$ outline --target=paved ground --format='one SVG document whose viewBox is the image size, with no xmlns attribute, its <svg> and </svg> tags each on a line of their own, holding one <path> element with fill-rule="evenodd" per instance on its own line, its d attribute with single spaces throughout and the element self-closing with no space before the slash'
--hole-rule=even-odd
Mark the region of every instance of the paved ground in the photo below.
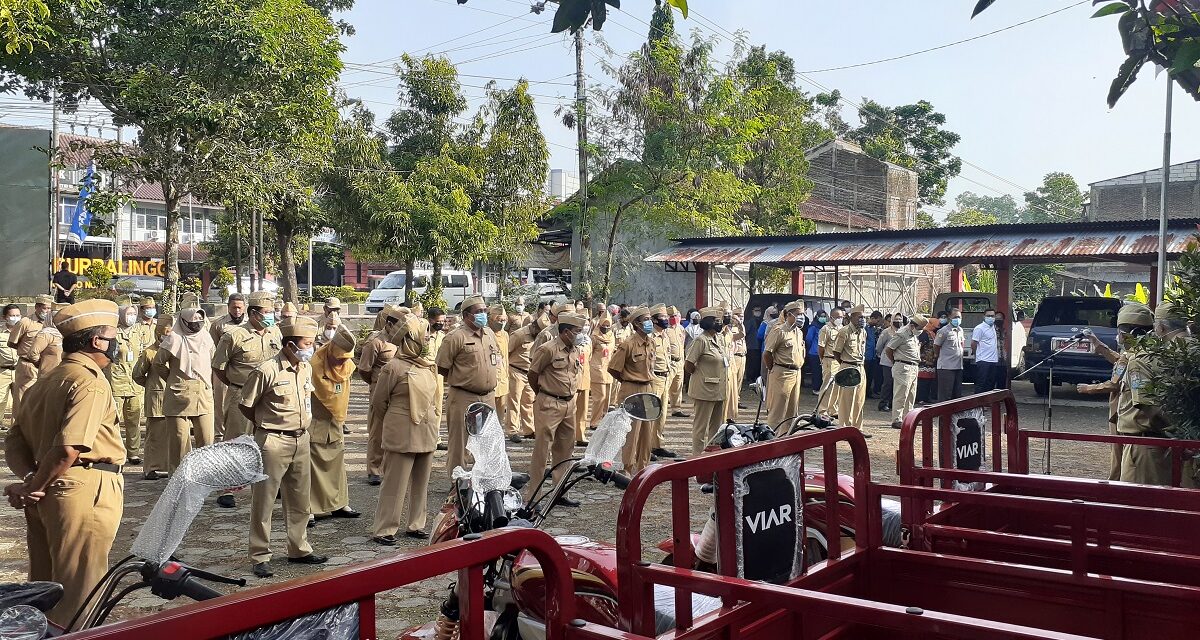
<svg viewBox="0 0 1200 640">
<path fill-rule="evenodd" d="M 358 520 L 337 519 L 322 521 L 309 532 L 314 551 L 331 556 L 329 568 L 401 553 L 421 545 L 418 541 L 405 539 L 402 548 L 383 548 L 369 541 L 369 529 L 378 491 L 365 483 L 365 385 L 356 382 L 346 447 L 352 505 L 365 514 Z M 308 575 L 318 569 L 285 564 L 282 519 L 278 511 L 274 523 L 275 577 L 267 581 L 252 577 L 246 553 L 249 501 L 246 495 L 235 509 L 222 509 L 209 502 L 194 523 L 177 554 L 182 561 L 219 573 L 247 578 L 252 586 Z M 615 536 L 615 518 L 621 495 L 612 487 L 585 483 L 573 493 L 584 505 L 579 509 L 558 509 L 549 521 L 548 531 L 553 534 L 573 533 L 611 542 Z M 400 630 L 432 618 L 451 578 L 443 577 L 380 594 L 378 604 L 379 630 L 384 637 L 394 637 Z M 152 507 L 166 481 L 142 481 L 140 467 L 126 474 L 126 498 L 124 518 L 112 555 L 114 561 L 126 555 L 140 525 Z M 868 401 L 867 421 L 873 478 L 877 481 L 896 481 L 895 456 L 899 432 L 888 428 L 889 416 L 875 410 L 876 401 Z M 23 515 L 5 506 L 0 507 L 0 581 L 22 581 L 26 570 Z M 1057 389 L 1054 429 L 1096 432 L 1106 429 L 1105 407 L 1100 402 Z M 1097 448 L 1055 446 L 1053 473 L 1100 478 L 1107 470 L 1107 452 Z M 649 506 L 644 526 L 644 539 L 657 540 L 669 535 L 669 507 L 664 493 Z M 1044 399 L 1035 398 L 1028 383 L 1016 383 L 1022 425 L 1034 429 L 1042 423 Z M 116 612 L 115 617 L 133 617 L 185 602 L 165 603 L 144 591 Z M 429 499 L 430 509 L 440 508 L 448 485 L 443 452 L 436 454 Z M 683 453 L 690 448 L 690 418 L 671 418 L 668 422 L 668 448 Z M 509 445 L 514 470 L 526 470 L 533 443 Z M 694 493 L 692 514 L 706 514 L 710 499 L 698 492 Z M 743 419 L 753 417 L 754 405 L 747 394 Z M 0 481 L 6 484 L 15 480 L 5 469 Z M 806 394 L 803 406 L 809 406 L 816 398 Z"/>
</svg>

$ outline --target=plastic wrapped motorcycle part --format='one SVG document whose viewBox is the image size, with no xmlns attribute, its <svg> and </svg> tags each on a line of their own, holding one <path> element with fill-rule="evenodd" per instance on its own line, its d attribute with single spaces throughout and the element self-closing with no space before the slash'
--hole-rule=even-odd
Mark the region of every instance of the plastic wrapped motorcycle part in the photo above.
<svg viewBox="0 0 1200 640">
<path fill-rule="evenodd" d="M 206 497 L 214 490 L 247 485 L 265 479 L 261 452 L 255 440 L 247 434 L 233 440 L 212 444 L 193 450 L 185 456 L 171 478 L 131 547 L 131 553 L 160 566 L 174 553 L 203 504 Z"/>
<path fill-rule="evenodd" d="M 626 438 L 632 426 L 632 417 L 624 409 L 617 409 L 606 414 L 599 422 L 589 441 L 581 462 L 584 466 L 607 463 L 611 464 L 614 470 L 621 469 L 620 453 Z"/>
<path fill-rule="evenodd" d="M 881 498 L 882 541 L 885 546 L 898 548 L 902 546 L 902 535 L 901 504 L 898 500 L 887 498 Z"/>
<path fill-rule="evenodd" d="M 46 612 L 51 609 L 61 600 L 64 590 L 62 585 L 56 582 L 41 581 L 0 584 L 0 612 L 16 605 L 27 605 Z"/>
<path fill-rule="evenodd" d="M 654 585 L 655 629 L 655 635 L 659 636 L 673 630 L 675 625 L 675 589 L 665 585 Z M 692 613 L 694 619 L 722 607 L 722 599 L 702 594 L 692 593 Z"/>
<path fill-rule="evenodd" d="M 718 557 L 718 528 L 716 518 L 716 512 L 715 508 L 710 508 L 709 515 L 701 532 L 699 540 L 696 546 L 696 558 L 703 563 L 716 565 Z"/>
<path fill-rule="evenodd" d="M 468 434 L 466 448 L 473 456 L 474 462 L 469 473 L 473 490 L 479 495 L 495 490 L 503 491 L 509 488 L 512 480 L 512 470 L 505 446 L 507 441 L 498 419 L 497 414 L 494 410 L 489 412 L 483 427 L 478 435 Z"/>
<path fill-rule="evenodd" d="M 41 640 L 48 631 L 48 622 L 44 613 L 33 606 L 22 604 L 9 607 L 0 612 L 0 637 L 4 640 Z"/>
<path fill-rule="evenodd" d="M 229 636 L 229 640 L 357 640 L 359 636 L 359 608 L 357 603 L 350 603 L 239 634 Z"/>
<path fill-rule="evenodd" d="M 803 481 L 801 472 L 802 456 L 797 454 L 777 458 L 738 468 L 733 471 L 734 529 L 737 567 L 737 575 L 746 579 L 783 583 L 802 574 L 805 536 L 802 493 Z"/>
</svg>

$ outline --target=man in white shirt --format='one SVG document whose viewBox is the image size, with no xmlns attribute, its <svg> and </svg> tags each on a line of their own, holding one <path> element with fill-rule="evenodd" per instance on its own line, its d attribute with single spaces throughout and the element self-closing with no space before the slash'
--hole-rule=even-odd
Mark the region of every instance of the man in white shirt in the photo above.
<svg viewBox="0 0 1200 640">
<path fill-rule="evenodd" d="M 937 332 L 934 343 L 937 356 L 936 370 L 938 394 L 937 398 L 940 403 L 962 397 L 962 381 L 965 340 L 964 333 L 961 327 L 961 312 L 956 309 L 951 311 L 949 323 Z"/>
<path fill-rule="evenodd" d="M 974 327 L 972 334 L 972 352 L 975 357 L 975 386 L 976 394 L 994 390 L 999 373 L 999 352 L 997 335 L 995 325 L 996 317 L 994 309 L 986 309 L 983 322 Z"/>
</svg>

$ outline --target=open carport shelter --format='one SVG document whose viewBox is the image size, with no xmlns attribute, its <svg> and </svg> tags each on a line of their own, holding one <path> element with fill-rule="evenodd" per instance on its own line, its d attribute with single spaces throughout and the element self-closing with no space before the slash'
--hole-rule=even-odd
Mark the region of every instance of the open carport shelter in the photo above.
<svg viewBox="0 0 1200 640">
<path fill-rule="evenodd" d="M 1158 220 L 1119 221 L 992 225 L 779 236 L 704 237 L 672 240 L 677 244 L 644 259 L 649 262 L 661 262 L 670 271 L 694 271 L 696 280 L 696 307 L 707 306 L 709 269 L 715 265 L 755 264 L 791 270 L 791 293 L 802 294 L 804 270 L 820 271 L 838 267 L 930 264 L 951 266 L 951 291 L 961 290 L 961 268 L 973 264 L 997 271 L 997 309 L 1011 308 L 1011 270 L 1014 264 L 1121 262 L 1146 266 L 1150 271 L 1151 301 L 1161 280 L 1156 266 L 1159 240 Z M 1200 218 L 1170 220 L 1166 236 L 1167 260 L 1175 260 L 1196 237 Z"/>
</svg>

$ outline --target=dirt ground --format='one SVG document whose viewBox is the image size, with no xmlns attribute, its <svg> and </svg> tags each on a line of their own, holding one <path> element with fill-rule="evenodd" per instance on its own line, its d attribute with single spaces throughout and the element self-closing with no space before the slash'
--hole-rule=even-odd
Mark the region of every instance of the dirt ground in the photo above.
<svg viewBox="0 0 1200 640">
<path fill-rule="evenodd" d="M 402 553 L 422 546 L 421 541 L 406 539 L 396 548 L 380 547 L 369 540 L 372 517 L 376 507 L 378 491 L 365 483 L 366 415 L 366 386 L 355 382 L 345 449 L 352 505 L 364 515 L 359 519 L 324 519 L 308 532 L 315 552 L 332 557 L 325 567 L 286 565 L 282 514 L 277 510 L 273 525 L 274 578 L 264 580 L 252 577 L 247 556 L 249 495 L 239 496 L 236 509 L 218 508 L 210 497 L 176 554 L 181 561 L 221 574 L 247 578 L 250 587 L 279 582 L 318 571 Z M 547 530 L 554 535 L 575 534 L 609 542 L 615 538 L 615 521 L 621 495 L 614 487 L 584 482 L 572 494 L 584 504 L 576 509 L 558 508 L 549 520 Z M 445 576 L 380 594 L 377 600 L 379 633 L 384 637 L 394 637 L 400 630 L 433 618 L 451 577 Z M 126 555 L 139 528 L 156 501 L 166 481 L 143 481 L 140 467 L 131 467 L 125 475 L 125 512 L 112 555 L 114 562 Z M 899 431 L 889 428 L 890 416 L 876 410 L 876 401 L 867 401 L 866 422 L 872 477 L 877 482 L 897 482 L 896 455 Z M 1099 433 L 1107 429 L 1105 404 L 1058 388 L 1055 392 L 1054 430 Z M 22 513 L 4 506 L 0 511 L 0 582 L 24 581 L 26 569 L 25 525 Z M 1055 446 L 1051 451 L 1051 473 L 1099 479 L 1107 475 L 1108 455 L 1106 448 L 1074 443 Z M 644 540 L 655 541 L 669 536 L 670 508 L 665 491 L 650 502 L 643 523 Z M 1035 397 L 1028 383 L 1015 383 L 1022 427 L 1036 429 L 1043 425 L 1044 399 Z M 114 614 L 115 618 L 134 617 L 187 602 L 183 598 L 169 604 L 144 591 L 133 594 Z M 444 452 L 436 453 L 428 501 L 431 513 L 443 503 L 448 483 Z M 690 448 L 691 418 L 673 417 L 667 421 L 668 448 L 684 455 Z M 533 441 L 508 445 L 514 471 L 528 468 Z M 712 499 L 695 490 L 691 498 L 693 519 L 703 518 Z M 743 399 L 742 421 L 753 418 L 756 404 L 748 392 Z M 1045 457 L 1039 451 L 1031 454 L 1031 471 L 1040 469 Z M 0 480 L 6 484 L 17 480 L 5 469 Z M 808 408 L 816 399 L 806 392 L 801 405 Z M 843 455 L 843 471 L 848 469 L 848 459 Z"/>
</svg>

